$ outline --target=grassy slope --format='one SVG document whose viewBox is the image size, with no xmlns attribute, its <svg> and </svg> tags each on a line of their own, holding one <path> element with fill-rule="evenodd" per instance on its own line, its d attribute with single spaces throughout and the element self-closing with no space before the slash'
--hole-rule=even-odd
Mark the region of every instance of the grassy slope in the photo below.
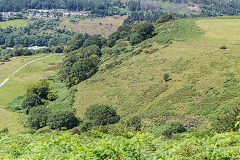
<svg viewBox="0 0 240 160">
<path fill-rule="evenodd" d="M 58 54 L 52 54 L 51 57 L 38 61 L 35 62 L 26 67 L 19 72 L 9 81 L 2 87 L 0 89 L 0 129 L 5 128 L 3 127 L 8 127 L 11 133 L 15 133 L 21 131 L 25 130 L 24 129 L 22 125 L 18 123 L 18 120 L 19 114 L 7 111 L 3 108 L 7 103 L 17 96 L 23 95 L 25 92 L 25 88 L 31 83 L 35 82 L 40 79 L 48 76 L 55 75 L 57 72 L 57 67 L 58 65 L 61 61 L 63 56 Z M 36 56 L 18 57 L 12 59 L 12 61 L 5 63 L 1 65 L 0 70 L 1 73 L 0 78 L 1 82 L 19 67 L 28 62 L 39 57 L 45 56 L 43 55 L 34 55 Z"/>
<path fill-rule="evenodd" d="M 100 103 L 112 105 L 123 118 L 128 118 L 134 115 L 141 115 L 146 123 L 163 122 L 170 119 L 179 119 L 185 122 L 190 122 L 197 123 L 204 119 L 225 101 L 229 101 L 237 97 L 240 92 L 239 85 L 235 80 L 240 80 L 239 72 L 240 68 L 238 64 L 240 57 L 240 46 L 236 45 L 240 32 L 235 31 L 235 28 L 227 28 L 223 25 L 219 25 L 219 30 L 209 29 L 203 26 L 208 26 L 213 29 L 221 20 L 222 24 L 229 24 L 234 20 L 228 19 L 200 19 L 198 20 L 190 19 L 177 20 L 174 24 L 169 23 L 165 26 L 159 26 L 157 30 L 159 34 L 148 42 L 153 42 L 152 48 L 158 48 L 158 51 L 150 55 L 143 52 L 140 55 L 134 56 L 120 65 L 104 72 L 98 72 L 95 76 L 88 80 L 79 84 L 75 105 L 81 117 L 85 109 L 91 104 Z M 219 50 L 223 43 L 219 32 L 227 35 L 226 42 L 228 50 Z M 161 42 L 170 37 L 175 40 L 171 45 L 164 46 L 155 42 Z M 169 73 L 172 80 L 168 82 L 163 82 L 163 73 Z M 233 25 L 240 25 L 240 21 L 236 20 Z M 223 86 L 228 83 L 230 87 Z M 208 35 L 212 35 L 210 41 Z M 215 92 L 219 93 L 217 96 Z"/>
<path fill-rule="evenodd" d="M 217 19 L 212 19 L 208 18 L 210 19 L 205 19 L 197 21 L 197 23 L 202 30 L 205 31 L 205 35 L 204 36 L 208 42 L 224 44 L 240 44 L 240 39 L 239 35 L 240 29 L 240 19 Z"/>
<path fill-rule="evenodd" d="M 60 55 L 54 55 L 50 57 L 33 63 L 26 67 L 15 75 L 11 80 L 7 82 L 4 86 L 0 88 L 0 105 L 5 105 L 10 101 L 17 96 L 23 95 L 25 91 L 25 89 L 29 84 L 34 82 L 42 78 L 44 78 L 56 74 L 57 70 L 56 66 L 61 62 L 62 56 Z M 18 57 L 19 61 L 20 60 L 25 57 Z M 34 56 L 35 58 L 40 56 Z M 9 75 L 12 72 L 8 72 Z M 20 66 L 23 65 L 22 62 Z M 8 63 L 5 64 L 8 65 Z"/>
<path fill-rule="evenodd" d="M 64 28 L 65 25 L 67 29 L 71 31 L 85 33 L 87 33 L 91 35 L 95 34 L 99 34 L 105 37 L 106 37 L 112 33 L 117 30 L 118 27 L 122 25 L 123 21 L 128 17 L 126 16 L 116 16 L 112 17 L 108 17 L 92 19 L 81 20 L 78 24 L 74 24 L 70 22 L 69 21 L 68 19 L 64 19 L 64 21 L 60 24 L 60 28 Z M 101 23 L 102 25 L 99 24 Z"/>
<path fill-rule="evenodd" d="M 27 25 L 27 21 L 25 20 L 12 20 L 10 21 L 0 22 L 0 28 L 5 28 L 11 26 L 18 28 L 22 27 Z"/>
</svg>

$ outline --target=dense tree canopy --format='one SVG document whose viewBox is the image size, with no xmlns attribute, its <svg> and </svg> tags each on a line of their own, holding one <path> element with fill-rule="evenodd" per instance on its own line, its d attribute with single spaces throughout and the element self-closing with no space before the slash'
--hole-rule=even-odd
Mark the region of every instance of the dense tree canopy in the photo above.
<svg viewBox="0 0 240 160">
<path fill-rule="evenodd" d="M 46 0 L 0 0 L 0 11 L 21 11 L 29 9 L 66 9 L 74 11 L 80 11 L 82 10 L 91 11 L 92 14 L 96 14 L 104 16 L 108 15 L 112 15 L 119 14 L 120 12 L 120 8 L 124 7 L 123 6 L 123 3 L 119 0 L 50 0 L 52 1 Z"/>
</svg>

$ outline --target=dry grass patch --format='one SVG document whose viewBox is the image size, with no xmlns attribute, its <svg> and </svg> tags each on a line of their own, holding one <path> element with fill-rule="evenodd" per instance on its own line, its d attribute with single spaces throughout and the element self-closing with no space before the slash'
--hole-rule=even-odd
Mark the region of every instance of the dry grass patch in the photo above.
<svg viewBox="0 0 240 160">
<path fill-rule="evenodd" d="M 71 31 L 85 33 L 92 35 L 97 34 L 99 34 L 105 37 L 109 36 L 112 33 L 116 31 L 118 27 L 122 25 L 123 21 L 128 17 L 126 16 L 112 16 L 114 17 L 109 17 L 90 19 L 82 20 L 77 24 L 70 23 L 68 19 L 64 19 L 64 20 L 60 25 L 61 28 L 64 28 L 65 25 L 67 27 L 65 28 Z"/>
</svg>

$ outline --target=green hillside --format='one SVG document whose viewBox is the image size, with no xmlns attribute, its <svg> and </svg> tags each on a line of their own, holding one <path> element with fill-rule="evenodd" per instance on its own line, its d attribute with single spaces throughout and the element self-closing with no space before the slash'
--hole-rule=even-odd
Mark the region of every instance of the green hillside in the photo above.
<svg viewBox="0 0 240 160">
<path fill-rule="evenodd" d="M 240 51 L 239 40 L 240 33 L 237 26 L 240 25 L 240 19 L 230 17 L 222 19 L 217 18 L 199 19 L 182 19 L 162 25 L 157 26 L 157 35 L 153 38 L 139 44 L 136 50 L 142 49 L 143 51 L 138 55 L 133 55 L 134 52 L 122 53 L 118 56 L 109 59 L 100 66 L 100 71 L 91 78 L 79 84 L 75 104 L 78 114 L 82 117 L 85 110 L 90 104 L 108 104 L 114 107 L 124 120 L 136 115 L 141 116 L 146 124 L 154 124 L 158 125 L 169 120 L 176 119 L 180 120 L 185 123 L 204 124 L 208 123 L 208 116 L 216 110 L 221 105 L 237 99 L 240 92 L 239 55 Z M 122 63 L 105 71 L 106 65 L 115 61 L 122 61 Z M 162 79 L 165 73 L 169 74 L 171 80 L 166 82 Z M 228 49 L 219 49 L 225 44 Z M 172 43 L 167 43 L 166 39 L 172 40 Z M 152 51 L 156 51 L 151 54 L 146 54 Z"/>
<path fill-rule="evenodd" d="M 76 34 L 70 42 L 68 46 L 64 46 L 64 54 L 47 54 L 51 57 L 32 63 L 16 74 L 7 84 L 0 88 L 0 159 L 110 159 L 148 160 L 157 159 L 179 159 L 183 160 L 220 159 L 240 159 L 240 115 L 240 72 L 240 57 L 239 33 L 240 17 L 202 18 L 175 19 L 171 16 L 169 22 L 162 22 L 158 21 L 154 24 L 147 22 L 130 26 L 122 26 L 106 40 L 97 36 L 87 37 L 82 34 Z M 19 66 L 44 55 L 39 54 L 29 57 L 20 57 L 12 58 L 10 62 L 1 63 L 0 80 L 2 81 Z"/>
<path fill-rule="evenodd" d="M 25 90 L 28 85 L 37 81 L 40 79 L 51 76 L 54 76 L 57 72 L 60 63 L 62 59 L 62 55 L 58 54 L 51 54 L 46 58 L 35 62 L 25 67 L 10 79 L 5 85 L 0 88 L 0 130 L 7 127 L 11 133 L 18 133 L 22 131 L 27 130 L 19 123 L 19 119 L 22 114 L 18 113 L 13 113 L 3 108 L 7 106 L 6 105 L 16 97 L 25 94 Z M 2 63 L 0 65 L 0 81 L 1 83 L 12 73 L 18 68 L 27 63 L 40 57 L 44 57 L 44 53 L 39 55 L 29 56 L 25 56 L 12 58 L 10 62 Z"/>
</svg>

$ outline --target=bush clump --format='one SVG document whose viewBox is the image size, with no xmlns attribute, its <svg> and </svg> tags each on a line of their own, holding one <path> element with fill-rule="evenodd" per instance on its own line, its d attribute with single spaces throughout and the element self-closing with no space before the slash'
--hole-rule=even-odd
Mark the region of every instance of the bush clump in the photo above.
<svg viewBox="0 0 240 160">
<path fill-rule="evenodd" d="M 84 114 L 86 119 L 87 119 L 93 122 L 94 125 L 104 125 L 117 123 L 120 119 L 120 117 L 113 108 L 107 105 L 95 104 L 96 105 L 92 105 L 87 108 L 85 113 Z"/>
<path fill-rule="evenodd" d="M 228 48 L 224 45 L 219 48 L 221 49 L 226 49 Z"/>
<path fill-rule="evenodd" d="M 180 121 L 172 120 L 173 121 L 168 121 L 166 124 L 164 129 L 162 133 L 163 135 L 169 138 L 174 134 L 177 133 L 181 133 L 186 131 L 186 129 L 182 123 Z"/>
<path fill-rule="evenodd" d="M 38 106 L 40 107 L 35 107 L 30 110 L 28 119 L 28 123 L 30 127 L 34 129 L 38 129 L 43 127 L 46 126 L 47 118 L 48 120 L 48 115 L 50 114 L 46 108 L 45 106 Z"/>
<path fill-rule="evenodd" d="M 52 129 L 61 129 L 63 127 L 67 127 L 65 128 L 70 129 L 77 126 L 80 122 L 80 120 L 76 117 L 74 113 L 70 111 L 66 111 L 62 110 L 63 111 L 57 111 L 50 114 L 47 120 L 47 125 Z"/>
<path fill-rule="evenodd" d="M 166 82 L 170 80 L 169 77 L 170 77 L 168 73 L 165 73 L 163 77 L 164 81 Z"/>
<path fill-rule="evenodd" d="M 35 94 L 31 94 L 29 95 L 25 98 L 24 99 L 22 103 L 22 108 L 25 109 L 29 109 L 33 107 L 35 107 L 42 104 L 41 98 L 37 95 Z"/>
<path fill-rule="evenodd" d="M 7 127 L 4 128 L 0 130 L 0 134 L 3 133 L 8 133 L 9 131 Z"/>
<path fill-rule="evenodd" d="M 86 132 L 90 130 L 93 126 L 93 123 L 90 121 L 84 121 L 80 126 L 80 131 L 82 132 Z"/>
<path fill-rule="evenodd" d="M 30 85 L 27 88 L 27 95 L 35 94 L 39 96 L 40 98 L 47 99 L 47 96 L 49 92 L 50 88 L 49 89 L 50 84 L 47 80 L 43 79 L 44 80 L 40 80 L 40 81 Z"/>
<path fill-rule="evenodd" d="M 240 102 L 235 102 L 233 103 L 229 103 L 219 107 L 211 116 L 210 114 L 211 124 L 212 126 L 215 131 L 220 132 L 236 130 L 235 124 L 236 124 L 238 120 L 237 119 L 238 114 L 239 116 L 240 110 L 240 106 L 239 108 Z"/>
<path fill-rule="evenodd" d="M 160 24 L 168 22 L 176 19 L 176 17 L 175 17 L 171 14 L 166 14 L 168 15 L 161 16 L 156 22 L 156 24 Z"/>
<path fill-rule="evenodd" d="M 141 126 L 141 118 L 139 116 L 135 116 L 131 118 L 126 122 L 128 123 L 126 123 L 128 127 L 134 127 L 136 130 L 140 130 Z"/>
<path fill-rule="evenodd" d="M 78 127 L 74 127 L 73 129 L 72 127 L 71 134 L 75 134 L 80 135 L 81 133 L 80 129 Z"/>
</svg>

